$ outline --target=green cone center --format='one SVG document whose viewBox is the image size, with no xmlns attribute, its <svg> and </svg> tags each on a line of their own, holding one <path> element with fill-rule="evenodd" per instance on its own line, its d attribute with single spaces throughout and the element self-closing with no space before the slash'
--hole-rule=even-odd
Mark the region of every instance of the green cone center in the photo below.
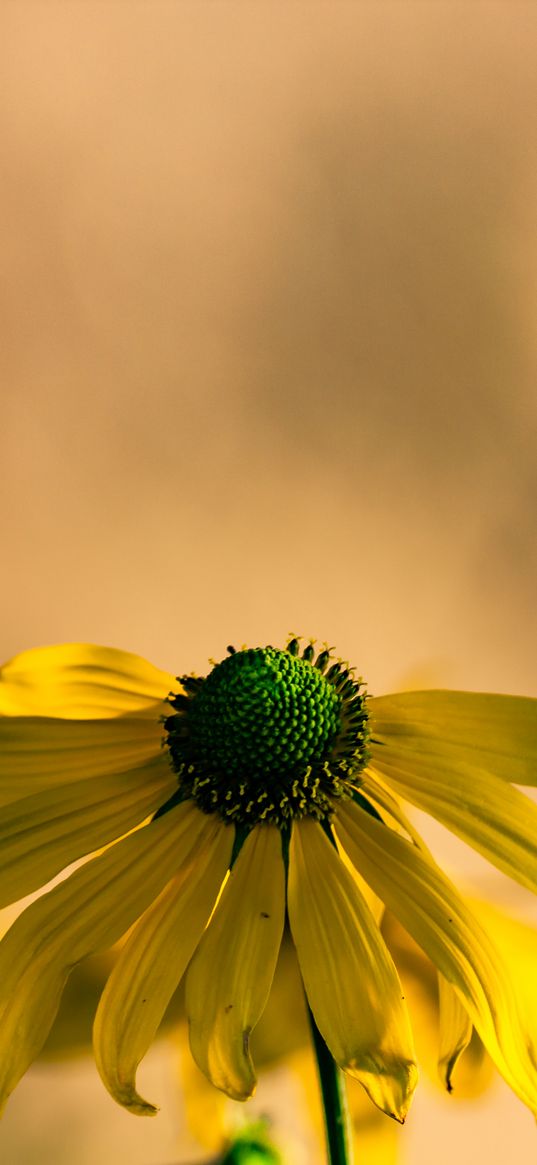
<svg viewBox="0 0 537 1165">
<path fill-rule="evenodd" d="M 266 821 L 281 823 L 292 818 L 310 814 L 320 819 L 330 814 L 333 796 L 340 796 L 350 771 L 358 769 L 357 743 L 361 747 L 359 767 L 363 767 L 367 719 L 364 695 L 358 695 L 358 685 L 335 664 L 326 677 L 323 673 L 331 657 L 326 650 L 312 663 L 313 649 L 309 646 L 300 659 L 296 640 L 285 650 L 266 647 L 233 651 L 202 680 L 183 678 L 186 693 L 170 699 L 177 712 L 165 722 L 171 759 L 185 794 L 193 797 L 205 812 L 218 812 L 224 819 L 247 823 Z"/>
<path fill-rule="evenodd" d="M 232 779 L 249 777 L 260 781 L 270 776 L 276 765 L 280 774 L 292 779 L 298 766 L 302 768 L 321 759 L 332 743 L 338 730 L 341 701 L 333 687 L 310 664 L 283 651 L 267 647 L 236 653 L 215 667 L 192 705 L 190 723 L 191 741 L 197 755 L 216 770 Z"/>
</svg>

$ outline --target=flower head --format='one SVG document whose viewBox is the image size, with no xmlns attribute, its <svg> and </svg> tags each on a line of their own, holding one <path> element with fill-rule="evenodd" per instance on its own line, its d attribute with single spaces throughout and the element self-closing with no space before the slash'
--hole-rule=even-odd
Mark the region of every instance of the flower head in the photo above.
<svg viewBox="0 0 537 1165">
<path fill-rule="evenodd" d="M 95 1053 L 101 1076 L 114 1098 L 137 1114 L 156 1110 L 136 1092 L 135 1073 L 185 972 L 186 1004 L 193 1057 L 212 1083 L 236 1099 L 246 1099 L 256 1087 L 249 1038 L 267 1003 L 287 915 L 309 1003 L 318 1028 L 337 1063 L 360 1082 L 377 1106 L 399 1120 L 405 1118 L 417 1077 L 410 1021 L 398 974 L 379 927 L 379 901 L 389 908 L 436 966 L 449 1019 L 443 1050 L 446 1083 L 474 1028 L 514 1092 L 537 1114 L 537 1053 L 502 954 L 431 856 L 402 809 L 400 797 L 424 808 L 524 886 L 537 886 L 537 808 L 513 784 L 535 783 L 537 702 L 525 698 L 437 691 L 370 698 L 351 667 L 293 637 L 286 647 L 233 651 L 205 677 L 173 677 L 124 652 L 77 645 L 26 652 L 4 667 L 0 687 L 1 905 L 42 887 L 75 860 L 93 856 L 24 911 L 0 944 L 0 1096 L 3 1102 L 47 1039 L 68 974 L 78 962 L 129 932 L 101 997 L 94 1028 Z"/>
<path fill-rule="evenodd" d="M 299 642 L 293 638 L 284 652 L 270 647 L 239 651 L 229 648 L 229 657 L 216 665 L 206 679 L 182 677 L 183 693 L 170 698 L 176 713 L 165 720 L 168 749 L 184 795 L 190 795 L 205 813 L 217 812 L 224 822 L 252 826 L 264 823 L 282 826 L 305 816 L 323 821 L 331 817 L 335 800 L 352 789 L 354 780 L 365 764 L 368 719 L 362 681 L 353 680 L 349 669 L 335 662 L 324 676 L 331 656 L 325 648 L 314 661 L 313 645 L 306 647 L 303 658 L 298 658 Z"/>
</svg>

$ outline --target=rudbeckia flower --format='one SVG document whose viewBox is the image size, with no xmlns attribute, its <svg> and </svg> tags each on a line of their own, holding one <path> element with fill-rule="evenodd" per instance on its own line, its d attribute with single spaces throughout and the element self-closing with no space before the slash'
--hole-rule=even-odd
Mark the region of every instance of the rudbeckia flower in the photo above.
<svg viewBox="0 0 537 1165">
<path fill-rule="evenodd" d="M 500 1072 L 520 1098 L 537 1114 L 537 1054 L 502 954 L 430 854 L 401 808 L 400 797 L 427 811 L 521 884 L 534 890 L 537 882 L 537 807 L 512 784 L 535 784 L 537 702 L 520 697 L 431 691 L 372 698 L 349 666 L 292 638 L 285 648 L 234 649 L 204 677 L 168 675 L 133 655 L 109 649 L 74 645 L 26 652 L 4 667 L 0 685 L 2 906 L 42 887 L 74 861 L 93 855 L 23 912 L 0 944 L 0 1096 L 4 1102 L 48 1037 L 68 974 L 79 961 L 130 931 L 102 993 L 94 1028 L 95 1056 L 103 1081 L 115 1099 L 136 1114 L 156 1111 L 136 1090 L 136 1068 L 150 1045 L 173 993 L 186 971 L 186 1003 L 192 1055 L 208 1079 L 234 1099 L 247 1099 L 256 1085 L 249 1038 L 267 1003 L 287 915 L 308 1000 L 316 1025 L 337 1064 L 359 1081 L 379 1109 L 403 1121 L 417 1078 L 410 1022 L 396 968 L 367 899 L 366 883 L 437 966 L 450 1019 L 444 1056 L 447 1079 L 474 1026 Z"/>
</svg>

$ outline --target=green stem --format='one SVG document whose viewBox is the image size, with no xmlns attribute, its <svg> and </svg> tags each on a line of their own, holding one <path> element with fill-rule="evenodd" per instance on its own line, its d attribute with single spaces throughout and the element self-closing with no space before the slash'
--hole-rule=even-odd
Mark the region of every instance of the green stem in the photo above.
<svg viewBox="0 0 537 1165">
<path fill-rule="evenodd" d="M 344 1079 L 342 1073 L 333 1059 L 317 1027 L 311 1010 L 308 1008 L 309 1017 L 320 1083 L 326 1135 L 328 1159 L 329 1165 L 352 1165 L 353 1161 L 352 1147 L 349 1132 L 349 1121 Z"/>
</svg>

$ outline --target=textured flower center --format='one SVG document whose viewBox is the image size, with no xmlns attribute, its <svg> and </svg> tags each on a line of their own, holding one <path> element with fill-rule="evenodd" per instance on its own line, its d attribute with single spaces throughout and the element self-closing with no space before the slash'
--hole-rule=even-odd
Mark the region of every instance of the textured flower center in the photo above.
<svg viewBox="0 0 537 1165">
<path fill-rule="evenodd" d="M 279 823 L 308 814 L 320 819 L 331 815 L 333 799 L 343 795 L 367 760 L 367 714 L 362 686 L 344 665 L 332 662 L 330 652 L 324 649 L 313 663 L 314 649 L 310 643 L 299 658 L 299 643 L 293 638 L 284 651 L 270 647 L 234 651 L 231 647 L 229 657 L 217 664 L 206 678 L 179 677 L 185 693 L 169 698 L 176 712 L 164 722 L 171 759 L 184 795 L 193 797 L 201 809 L 244 824 L 266 821 Z"/>
</svg>

